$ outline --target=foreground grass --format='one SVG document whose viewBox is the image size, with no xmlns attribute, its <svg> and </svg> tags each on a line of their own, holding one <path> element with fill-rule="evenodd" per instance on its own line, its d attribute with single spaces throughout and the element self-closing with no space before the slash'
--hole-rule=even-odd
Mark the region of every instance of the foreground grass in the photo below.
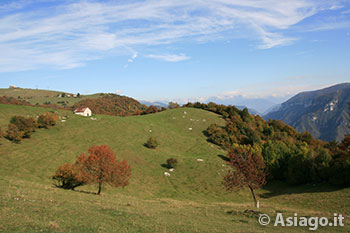
<svg viewBox="0 0 350 233">
<path fill-rule="evenodd" d="M 46 232 L 50 231 L 65 232 L 286 232 L 307 231 L 307 228 L 287 228 L 268 226 L 259 226 L 256 215 L 243 212 L 253 207 L 251 197 L 248 190 L 229 193 L 222 188 L 221 182 L 227 168 L 224 162 L 219 156 L 225 153 L 206 141 L 203 131 L 212 123 L 225 124 L 218 115 L 195 109 L 176 109 L 156 114 L 126 118 L 98 115 L 96 120 L 73 115 L 66 111 L 59 111 L 59 116 L 66 116 L 67 120 L 49 130 L 41 129 L 34 133 L 32 138 L 17 144 L 4 140 L 0 146 L 0 232 Z M 97 188 L 93 185 L 79 188 L 76 192 L 53 188 L 50 177 L 58 166 L 65 162 L 73 162 L 80 153 L 86 152 L 89 147 L 97 144 L 106 144 L 114 150 L 118 159 L 126 159 L 132 168 L 132 178 L 129 186 L 123 189 L 115 189 L 104 187 L 101 196 L 93 195 Z M 324 185 L 292 187 L 279 183 L 275 183 L 258 192 L 261 205 L 260 211 L 275 216 L 279 211 L 290 217 L 296 212 L 300 216 L 325 216 L 331 218 L 334 213 L 340 213 L 349 217 L 350 213 L 350 189 L 336 189 Z M 34 116 L 48 110 L 41 108 L 5 105 L 0 105 L 0 127 L 5 128 L 10 118 L 14 114 Z M 170 177 L 165 177 L 163 173 L 168 170 L 161 165 L 171 156 L 179 160 L 179 165 Z M 142 145 L 152 134 L 161 144 L 156 150 L 147 149 Z M 347 220 L 345 227 L 329 228 L 322 227 L 319 231 L 336 232 L 350 232 Z M 203 158 L 204 162 L 196 161 Z"/>
</svg>

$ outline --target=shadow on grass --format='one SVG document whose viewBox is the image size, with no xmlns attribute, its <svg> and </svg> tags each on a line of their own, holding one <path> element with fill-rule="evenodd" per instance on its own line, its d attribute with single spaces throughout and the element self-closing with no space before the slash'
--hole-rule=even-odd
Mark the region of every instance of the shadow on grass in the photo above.
<svg viewBox="0 0 350 233">
<path fill-rule="evenodd" d="M 52 187 L 64 190 L 70 191 L 83 193 L 88 194 L 99 195 L 95 192 L 80 190 L 73 189 L 60 187 L 56 185 L 53 185 Z"/>
<path fill-rule="evenodd" d="M 209 143 L 213 143 L 214 145 L 218 145 L 216 143 L 209 139 L 210 135 L 207 130 L 203 130 L 202 132 L 205 137 L 206 137 L 206 141 Z"/>
<path fill-rule="evenodd" d="M 218 156 L 218 157 L 227 162 L 231 161 L 230 160 L 227 156 L 220 154 L 216 156 Z"/>
<path fill-rule="evenodd" d="M 83 193 L 88 194 L 99 195 L 95 192 L 81 190 L 73 190 L 73 191 Z"/>
<path fill-rule="evenodd" d="M 168 165 L 166 164 L 161 164 L 161 167 L 168 169 L 169 169 Z"/>
<path fill-rule="evenodd" d="M 296 194 L 309 193 L 328 192 L 332 192 L 343 189 L 342 187 L 333 186 L 328 184 L 317 184 L 295 185 L 291 185 L 284 182 L 278 181 L 274 181 L 264 186 L 263 191 L 266 191 L 263 193 L 258 195 L 262 198 L 269 198 L 282 195 Z"/>
</svg>

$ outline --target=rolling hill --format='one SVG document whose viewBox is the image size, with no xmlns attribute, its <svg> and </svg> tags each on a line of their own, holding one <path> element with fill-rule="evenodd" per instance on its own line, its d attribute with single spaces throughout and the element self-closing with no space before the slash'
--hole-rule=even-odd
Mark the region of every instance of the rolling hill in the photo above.
<svg viewBox="0 0 350 233">
<path fill-rule="evenodd" d="M 277 110 L 271 112 L 264 116 L 265 119 L 279 119 L 292 126 L 300 132 L 308 131 L 316 138 L 328 141 L 336 140 L 337 141 L 341 141 L 345 135 L 350 133 L 349 124 L 350 123 L 349 119 L 350 87 L 350 83 L 345 83 L 319 90 L 300 93 L 283 103 L 281 105 Z"/>
<path fill-rule="evenodd" d="M 34 89 L 18 88 L 6 88 L 0 89 L 0 96 L 5 96 L 12 97 L 16 98 L 20 100 L 24 100 L 34 105 L 37 104 L 41 105 L 45 103 L 49 103 L 54 104 L 61 106 L 72 106 L 76 103 L 82 100 L 87 99 L 92 99 L 101 97 L 102 93 L 100 93 L 89 95 L 82 95 L 78 98 L 74 98 L 72 93 L 70 93 L 57 91 L 45 90 Z M 64 97 L 59 97 L 63 92 L 66 96 Z"/>
<path fill-rule="evenodd" d="M 115 94 L 104 94 L 97 98 L 91 98 L 93 99 L 86 98 L 78 102 L 73 105 L 73 109 L 81 107 L 89 107 L 93 113 L 97 114 L 101 114 L 119 116 L 126 116 L 141 112 L 147 108 L 136 100 L 132 98 Z"/>
<path fill-rule="evenodd" d="M 295 232 L 297 228 L 284 228 L 269 226 L 260 226 L 257 222 L 257 217 L 243 211 L 252 207 L 252 201 L 248 190 L 237 192 L 226 192 L 221 185 L 222 177 L 227 173 L 227 167 L 220 155 L 226 154 L 220 148 L 208 142 L 203 132 L 211 123 L 224 124 L 220 116 L 204 110 L 189 108 L 180 108 L 142 116 L 121 117 L 97 115 L 92 119 L 74 115 L 69 111 L 58 110 L 58 114 L 67 118 L 66 122 L 59 122 L 57 126 L 50 129 L 39 129 L 33 134 L 31 139 L 25 139 L 18 145 L 2 138 L 0 142 L 0 203 L 1 208 L 0 227 L 1 232 L 138 232 L 240 232 L 244 231 L 255 232 Z M 129 186 L 119 190 L 105 186 L 101 196 L 93 195 L 97 188 L 93 185 L 85 186 L 73 191 L 62 190 L 54 187 L 50 178 L 58 166 L 66 162 L 73 162 L 80 153 L 85 152 L 90 146 L 104 144 L 112 148 L 118 160 L 126 159 L 132 168 L 132 176 Z M 350 211 L 347 201 L 350 189 L 336 189 L 326 186 L 310 186 L 292 187 L 277 183 L 273 184 L 258 192 L 261 202 L 260 211 L 274 216 L 278 211 L 292 216 L 295 212 L 309 216 L 333 216 L 334 210 L 349 215 Z M 5 128 L 12 115 L 36 116 L 50 109 L 27 106 L 0 105 L 0 127 Z M 176 158 L 179 162 L 177 167 L 170 177 L 163 176 L 166 169 L 161 165 L 170 157 Z M 161 145 L 155 150 L 146 149 L 143 145 L 150 135 L 155 136 Z M 322 229 L 335 232 L 349 232 L 349 226 L 342 228 L 327 227 Z"/>
<path fill-rule="evenodd" d="M 69 110 L 75 109 L 79 107 L 89 107 L 93 113 L 122 116 L 131 115 L 136 112 L 141 112 L 147 107 L 132 98 L 115 94 L 98 93 L 90 95 L 80 95 L 69 93 L 56 91 L 32 89 L 16 88 L 9 88 L 7 89 L 0 89 L 0 97 L 5 96 L 15 98 L 15 100 L 22 101 L 34 105 L 39 105 L 48 107 L 52 106 L 53 107 L 57 106 Z"/>
</svg>

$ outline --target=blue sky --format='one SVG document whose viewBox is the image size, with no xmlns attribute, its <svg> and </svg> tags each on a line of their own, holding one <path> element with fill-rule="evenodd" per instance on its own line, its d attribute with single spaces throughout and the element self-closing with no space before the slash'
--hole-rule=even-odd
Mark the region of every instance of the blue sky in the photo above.
<svg viewBox="0 0 350 233">
<path fill-rule="evenodd" d="M 4 88 L 13 85 L 30 88 L 49 89 L 84 94 L 100 92 L 119 93 L 142 100 L 183 101 L 205 100 L 213 96 L 225 99 L 240 96 L 251 98 L 286 97 L 301 91 L 317 89 L 338 83 L 350 81 L 350 0 L 284 0 L 147 0 L 112 1 L 28 0 L 7 1 L 2 0 L 0 4 L 0 87 Z"/>
</svg>

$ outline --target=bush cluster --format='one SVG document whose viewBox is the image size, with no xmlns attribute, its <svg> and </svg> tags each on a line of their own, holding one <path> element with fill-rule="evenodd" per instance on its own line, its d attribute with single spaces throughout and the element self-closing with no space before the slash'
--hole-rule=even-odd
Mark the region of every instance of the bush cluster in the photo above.
<svg viewBox="0 0 350 233">
<path fill-rule="evenodd" d="M 10 123 L 8 129 L 13 134 L 9 134 L 9 131 L 8 134 L 8 138 L 12 140 L 11 136 L 13 136 L 15 138 L 19 138 L 19 133 L 21 136 L 21 138 L 30 138 L 31 134 L 34 132 L 37 127 L 37 122 L 33 117 L 13 116 L 10 121 Z"/>
<path fill-rule="evenodd" d="M 37 120 L 32 117 L 14 116 L 11 118 L 10 123 L 6 131 L 6 136 L 8 139 L 18 143 L 19 142 L 24 138 L 30 138 L 31 134 L 34 133 L 36 128 L 47 128 L 56 124 L 58 119 L 58 115 L 57 114 L 49 113 L 48 112 L 44 114 L 39 116 Z"/>
<path fill-rule="evenodd" d="M 58 118 L 58 116 L 59 115 L 47 112 L 46 113 L 39 116 L 37 121 L 38 123 L 38 127 L 41 128 L 46 128 L 46 129 L 55 125 L 56 125 Z"/>
</svg>

